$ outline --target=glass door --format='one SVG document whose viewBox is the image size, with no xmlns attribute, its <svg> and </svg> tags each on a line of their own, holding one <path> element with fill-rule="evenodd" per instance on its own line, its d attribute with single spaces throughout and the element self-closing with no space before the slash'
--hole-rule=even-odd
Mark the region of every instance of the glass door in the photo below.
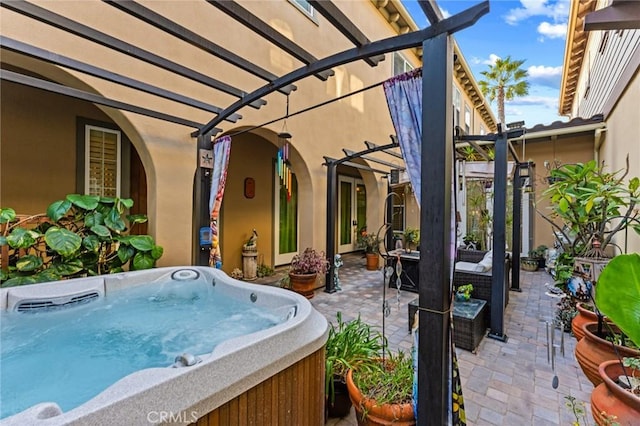
<svg viewBox="0 0 640 426">
<path fill-rule="evenodd" d="M 298 251 L 298 205 L 297 182 L 296 176 L 292 172 L 290 192 L 282 185 L 278 174 L 275 174 L 275 209 L 274 216 L 275 220 L 274 227 L 275 232 L 274 245 L 274 266 L 290 263 L 293 257 Z"/>
<path fill-rule="evenodd" d="M 357 235 L 361 228 L 366 227 L 366 192 L 364 184 L 361 179 L 344 176 L 339 176 L 338 183 L 338 252 L 341 253 L 353 251 L 357 249 Z M 376 230 L 368 230 L 374 232 Z"/>
</svg>

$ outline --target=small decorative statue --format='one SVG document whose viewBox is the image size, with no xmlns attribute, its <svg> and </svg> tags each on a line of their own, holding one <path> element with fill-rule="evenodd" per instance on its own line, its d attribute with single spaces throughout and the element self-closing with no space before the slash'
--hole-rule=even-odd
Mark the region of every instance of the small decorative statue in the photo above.
<svg viewBox="0 0 640 426">
<path fill-rule="evenodd" d="M 245 245 L 245 247 L 255 247 L 256 245 L 257 240 L 258 236 L 256 229 L 254 229 L 252 230 L 252 234 L 251 236 Z"/>
<path fill-rule="evenodd" d="M 339 268 L 344 265 L 340 254 L 336 254 L 334 258 L 334 265 L 335 269 L 333 279 L 334 277 L 334 288 L 339 291 L 342 290 L 340 285 L 339 272 Z"/>
</svg>

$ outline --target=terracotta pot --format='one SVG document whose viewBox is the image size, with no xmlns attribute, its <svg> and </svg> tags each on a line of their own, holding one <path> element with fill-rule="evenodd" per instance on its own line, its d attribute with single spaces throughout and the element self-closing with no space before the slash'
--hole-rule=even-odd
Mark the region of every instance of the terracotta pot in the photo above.
<svg viewBox="0 0 640 426">
<path fill-rule="evenodd" d="M 582 306 L 582 302 L 578 302 L 576 306 L 578 313 L 573 319 L 571 325 L 571 329 L 574 335 L 578 341 L 584 337 L 584 333 L 581 327 L 586 323 L 595 322 L 599 321 L 596 313 L 587 309 Z"/>
<path fill-rule="evenodd" d="M 357 424 L 360 426 L 384 426 L 388 425 L 399 426 L 411 426 L 416 424 L 412 405 L 411 403 L 401 404 L 387 404 L 377 405 L 375 400 L 368 399 L 364 397 L 353 381 L 351 369 L 347 375 L 347 386 L 351 400 L 356 412 Z"/>
<path fill-rule="evenodd" d="M 311 274 L 296 274 L 290 272 L 289 275 L 291 287 L 293 290 L 309 299 L 313 298 L 315 294 L 314 291 L 317 277 L 317 273 Z"/>
<path fill-rule="evenodd" d="M 366 269 L 369 270 L 377 270 L 379 266 L 379 257 L 377 253 L 366 253 Z"/>
<path fill-rule="evenodd" d="M 602 338 L 595 335 L 597 328 L 597 322 L 583 324 L 584 338 L 579 341 L 575 348 L 575 355 L 578 362 L 584 373 L 587 377 L 595 386 L 599 385 L 603 381 L 598 371 L 598 367 L 602 362 L 619 359 L 613 347 L 617 350 L 620 357 L 636 357 L 640 356 L 640 351 L 618 345 L 614 345 L 610 342 Z M 614 324 L 609 325 L 616 332 L 620 331 Z M 603 331 L 608 332 L 607 326 L 603 326 Z"/>
<path fill-rule="evenodd" d="M 622 388 L 616 382 L 618 376 L 625 375 L 621 363 L 617 360 L 603 362 L 599 367 L 599 374 L 604 381 L 593 390 L 591 397 L 592 416 L 598 425 L 608 425 L 606 416 L 616 415 L 616 422 L 621 425 L 637 425 L 640 421 L 640 397 Z M 631 374 L 628 367 L 626 373 Z"/>
</svg>

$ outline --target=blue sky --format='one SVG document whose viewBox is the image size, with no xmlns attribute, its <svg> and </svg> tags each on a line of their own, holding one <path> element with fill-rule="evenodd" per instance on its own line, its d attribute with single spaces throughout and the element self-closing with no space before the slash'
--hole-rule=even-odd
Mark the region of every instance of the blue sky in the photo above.
<svg viewBox="0 0 640 426">
<path fill-rule="evenodd" d="M 528 71 L 530 87 L 528 96 L 515 99 L 505 104 L 506 123 L 524 120 L 526 127 L 532 127 L 536 124 L 550 124 L 556 120 L 566 121 L 567 117 L 558 116 L 558 102 L 564 52 L 567 21 L 570 7 L 569 0 L 490 0 L 490 13 L 480 18 L 474 26 L 458 32 L 454 36 L 477 81 L 482 79 L 481 71 L 486 71 L 493 58 L 509 56 L 513 59 L 526 60 L 522 67 Z M 445 16 L 450 16 L 479 3 L 481 1 L 453 0 L 438 0 L 437 2 Z M 427 27 L 428 23 L 421 8 L 415 0 L 401 0 L 420 28 Z M 497 116 L 497 107 L 494 101 L 491 106 Z"/>
</svg>

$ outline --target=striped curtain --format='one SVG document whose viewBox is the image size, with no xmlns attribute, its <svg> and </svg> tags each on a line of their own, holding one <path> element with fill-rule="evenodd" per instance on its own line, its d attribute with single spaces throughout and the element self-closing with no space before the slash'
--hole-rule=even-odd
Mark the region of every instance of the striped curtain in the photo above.
<svg viewBox="0 0 640 426">
<path fill-rule="evenodd" d="M 212 243 L 209 260 L 209 266 L 215 267 L 219 269 L 222 267 L 222 260 L 219 242 L 219 233 L 218 220 L 222 201 L 226 184 L 228 163 L 230 155 L 231 137 L 225 136 L 218 139 L 214 140 L 214 162 L 209 204 Z"/>
</svg>

